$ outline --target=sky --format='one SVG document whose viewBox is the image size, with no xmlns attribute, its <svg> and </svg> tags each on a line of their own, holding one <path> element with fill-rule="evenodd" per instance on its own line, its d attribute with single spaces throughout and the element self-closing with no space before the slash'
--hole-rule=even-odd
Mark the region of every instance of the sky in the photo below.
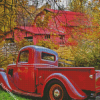
<svg viewBox="0 0 100 100">
<path fill-rule="evenodd" d="M 51 5 L 52 10 L 54 8 L 58 9 L 57 8 L 57 4 L 59 7 L 59 5 L 62 6 L 62 4 L 65 8 L 66 6 L 66 4 L 71 0 L 60 0 L 60 1 L 59 3 L 58 1 L 56 6 L 56 3 L 54 7 L 54 0 L 38 0 L 39 2 L 38 8 L 39 8 L 45 4 L 46 4 L 46 2 L 50 3 Z M 29 5 L 30 5 L 34 4 L 34 0 L 29 0 Z"/>
<path fill-rule="evenodd" d="M 67 8 L 69 4 L 71 1 L 72 0 L 58 0 L 61 2 L 57 2 L 55 5 L 54 2 L 56 0 L 38 0 L 38 8 L 42 7 L 45 3 L 46 4 L 47 1 L 51 6 L 51 9 L 58 9 L 58 6 L 62 6 L 66 8 Z M 36 0 L 29 0 L 29 5 L 35 4 L 33 3 L 36 2 Z M 89 0 L 87 1 L 91 1 L 93 0 Z"/>
</svg>

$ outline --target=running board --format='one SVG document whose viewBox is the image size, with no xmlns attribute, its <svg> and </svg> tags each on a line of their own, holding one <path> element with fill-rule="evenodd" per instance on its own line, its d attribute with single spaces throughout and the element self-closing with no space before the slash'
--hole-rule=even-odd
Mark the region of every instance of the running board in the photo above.
<svg viewBox="0 0 100 100">
<path fill-rule="evenodd" d="M 40 97 L 41 97 L 41 94 L 31 93 L 18 90 L 13 90 L 12 92 L 14 93 L 23 95 L 27 96 Z"/>
</svg>

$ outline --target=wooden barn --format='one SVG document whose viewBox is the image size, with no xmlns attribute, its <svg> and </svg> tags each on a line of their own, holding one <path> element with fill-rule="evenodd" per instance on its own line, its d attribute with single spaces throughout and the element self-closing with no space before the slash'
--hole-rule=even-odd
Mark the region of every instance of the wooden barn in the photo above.
<svg viewBox="0 0 100 100">
<path fill-rule="evenodd" d="M 33 41 L 34 43 L 35 46 L 37 42 L 38 43 L 39 40 L 43 40 L 46 41 L 50 40 L 57 44 L 62 45 L 74 45 L 78 44 L 74 41 L 71 41 L 70 43 L 69 39 L 75 31 L 72 30 L 76 28 L 77 27 L 79 27 L 84 24 L 84 25 L 88 25 L 90 24 L 84 16 L 86 16 L 83 13 L 67 11 L 56 10 L 50 9 L 45 9 L 38 14 L 37 15 L 34 22 L 36 22 L 33 25 L 29 26 L 22 26 L 18 27 L 20 26 L 14 28 L 14 29 L 10 31 L 5 33 L 6 35 L 6 36 L 5 40 L 9 40 L 13 42 L 14 40 L 19 41 L 21 41 L 23 39 L 27 39 L 29 41 Z M 42 23 L 45 22 L 46 19 L 47 21 L 45 25 Z"/>
</svg>

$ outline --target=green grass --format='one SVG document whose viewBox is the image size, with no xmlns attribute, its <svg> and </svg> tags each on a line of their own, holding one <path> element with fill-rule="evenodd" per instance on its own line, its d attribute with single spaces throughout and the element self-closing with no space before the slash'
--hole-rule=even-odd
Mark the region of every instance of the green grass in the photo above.
<svg viewBox="0 0 100 100">
<path fill-rule="evenodd" d="M 0 100 L 40 100 L 40 98 L 30 97 L 29 96 L 22 96 L 23 95 L 11 94 L 14 95 L 12 96 L 10 95 L 10 93 L 7 92 L 8 92 L 2 89 L 0 86 Z M 13 96 L 15 96 L 13 97 Z"/>
</svg>

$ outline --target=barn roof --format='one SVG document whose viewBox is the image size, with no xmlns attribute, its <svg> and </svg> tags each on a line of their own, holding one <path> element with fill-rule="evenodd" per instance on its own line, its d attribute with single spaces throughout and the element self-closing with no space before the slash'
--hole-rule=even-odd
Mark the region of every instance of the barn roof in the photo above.
<svg viewBox="0 0 100 100">
<path fill-rule="evenodd" d="M 44 29 L 40 27 L 36 27 L 36 25 L 31 26 L 27 26 L 23 27 L 25 26 L 16 27 L 15 29 L 18 29 L 29 32 L 36 35 L 41 34 L 52 34 L 65 35 L 66 31 L 64 27 L 68 26 L 66 27 L 71 27 L 83 25 L 89 25 L 90 23 L 87 18 L 86 16 L 85 18 L 85 14 L 79 12 L 65 11 L 60 10 L 48 9 L 44 9 L 44 11 L 51 12 L 56 14 L 56 16 L 52 16 L 52 18 L 53 19 L 49 20 L 49 24 L 48 25 L 49 29 L 47 28 Z M 37 17 L 39 15 L 38 13 Z"/>
<path fill-rule="evenodd" d="M 65 35 L 65 33 L 64 28 L 60 25 L 62 22 L 62 25 L 66 25 L 70 27 L 71 26 L 77 26 L 85 24 L 86 26 L 88 24 L 87 19 L 84 18 L 85 14 L 79 12 L 65 11 L 60 10 L 48 9 L 44 9 L 44 11 L 53 12 L 51 13 L 56 13 L 57 15 L 51 18 L 56 21 L 54 22 L 53 20 L 53 23 L 50 19 L 48 26 L 49 26 L 49 29 L 47 28 L 44 29 L 39 27 L 36 27 L 36 25 L 29 27 L 30 26 L 23 27 L 25 26 L 18 27 L 19 29 L 27 31 L 31 33 L 38 34 L 51 34 L 51 32 L 55 34 L 64 35 Z M 37 17 L 39 15 L 38 13 Z"/>
<path fill-rule="evenodd" d="M 45 9 L 45 11 L 47 11 L 57 14 L 55 18 L 55 20 L 59 20 L 59 22 L 66 24 L 68 25 L 66 26 L 73 26 L 86 25 L 86 26 L 90 25 L 90 23 L 87 17 L 84 13 L 77 12 L 67 11 L 59 10 L 49 9 Z"/>
<path fill-rule="evenodd" d="M 66 34 L 59 31 L 60 30 L 51 29 L 49 30 L 45 28 L 45 29 L 39 27 L 33 26 L 27 26 L 23 27 L 25 26 L 19 26 L 21 27 L 17 27 L 14 29 L 19 29 L 24 31 L 28 31 L 27 32 L 37 35 L 42 34 L 46 35 L 45 34 L 51 35 L 49 34 L 55 35 L 59 34 L 60 35 L 64 35 Z M 58 34 L 57 32 L 58 30 Z"/>
</svg>

